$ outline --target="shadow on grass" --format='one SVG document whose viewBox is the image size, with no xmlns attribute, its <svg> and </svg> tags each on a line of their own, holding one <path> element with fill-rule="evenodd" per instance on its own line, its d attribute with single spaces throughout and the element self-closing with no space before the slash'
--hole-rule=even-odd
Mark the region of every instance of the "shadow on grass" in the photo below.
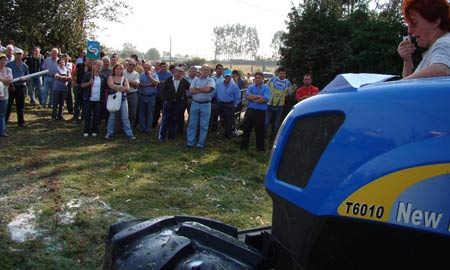
<svg viewBox="0 0 450 270">
<path fill-rule="evenodd" d="M 0 230 L 0 261 L 10 259 L 10 269 L 100 269 L 103 252 L 104 240 L 109 225 L 119 220 L 118 216 L 107 214 L 114 211 L 126 213 L 136 217 L 149 217 L 184 214 L 212 218 L 243 228 L 269 224 L 271 216 L 271 203 L 264 189 L 264 179 L 269 153 L 262 154 L 252 151 L 239 151 L 240 137 L 227 141 L 220 135 L 208 134 L 207 147 L 203 150 L 185 148 L 186 138 L 182 136 L 171 142 L 158 144 L 156 132 L 149 134 L 137 133 L 135 141 L 130 141 L 119 131 L 112 140 L 104 140 L 105 120 L 99 127 L 99 136 L 83 138 L 82 133 L 82 123 L 70 121 L 51 121 L 51 110 L 27 106 L 24 111 L 28 128 L 17 127 L 13 114 L 7 129 L 10 137 L 0 139 L 0 153 L 6 162 L 0 168 L 0 195 L 3 205 L 0 209 L 3 225 L 7 224 L 14 216 L 31 208 L 40 214 L 35 223 L 43 229 L 43 234 L 38 240 L 22 243 L 12 243 L 4 226 Z M 89 211 L 79 208 L 73 224 L 69 225 L 56 225 L 55 216 L 66 211 L 65 205 L 73 198 L 98 197 L 109 207 Z"/>
</svg>

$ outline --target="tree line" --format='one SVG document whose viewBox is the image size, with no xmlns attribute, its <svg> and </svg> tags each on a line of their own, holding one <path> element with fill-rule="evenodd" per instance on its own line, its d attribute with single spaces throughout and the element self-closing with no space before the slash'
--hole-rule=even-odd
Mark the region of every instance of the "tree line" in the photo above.
<svg viewBox="0 0 450 270">
<path fill-rule="evenodd" d="M 35 46 L 39 46 L 45 49 L 49 49 L 56 47 L 69 54 L 78 55 L 78 52 L 86 47 L 86 40 L 94 38 L 93 34 L 98 27 L 95 21 L 100 19 L 112 22 L 118 22 L 120 18 L 127 15 L 131 9 L 123 0 L 35 0 L 31 1 L 27 0 L 2 0 L 0 3 L 0 20 L 2 23 L 2 31 L 0 31 L 0 38 L 3 44 L 8 44 L 10 40 L 14 41 L 18 46 L 22 46 L 23 49 L 28 50 Z"/>
<path fill-rule="evenodd" d="M 287 67 L 289 77 L 292 82 L 300 84 L 304 73 L 312 73 L 315 84 L 321 88 L 338 74 L 351 72 L 356 73 L 362 72 L 400 74 L 402 64 L 396 52 L 397 45 L 407 30 L 400 12 L 401 0 L 382 1 L 378 0 L 307 0 L 302 4 L 292 7 L 291 12 L 287 14 L 287 32 L 279 31 L 274 34 L 271 46 L 275 52 L 274 56 L 279 60 L 279 64 Z M 123 0 L 37 0 L 33 1 L 23 0 L 2 0 L 0 7 L 0 18 L 2 25 L 0 39 L 4 45 L 10 40 L 14 40 L 16 44 L 27 50 L 36 45 L 46 49 L 57 47 L 73 56 L 85 48 L 86 39 L 95 39 L 93 34 L 97 28 L 95 21 L 100 19 L 116 22 L 132 11 Z M 256 28 L 239 24 L 216 26 L 213 31 L 212 38 L 216 59 L 257 59 L 257 52 L 259 48 L 259 38 Z M 162 56 L 157 49 L 151 48 L 145 53 L 139 54 L 146 59 L 155 60 Z M 128 57 L 132 53 L 137 53 L 136 47 L 130 43 L 125 43 L 120 55 Z M 417 51 L 415 57 L 419 60 L 421 51 Z"/>
</svg>

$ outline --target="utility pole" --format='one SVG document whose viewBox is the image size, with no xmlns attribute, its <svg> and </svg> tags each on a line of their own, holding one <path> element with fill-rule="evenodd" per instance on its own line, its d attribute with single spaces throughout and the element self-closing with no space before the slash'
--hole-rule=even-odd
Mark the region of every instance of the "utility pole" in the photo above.
<svg viewBox="0 0 450 270">
<path fill-rule="evenodd" d="M 171 65 L 172 59 L 171 51 L 172 47 L 172 40 L 170 35 L 170 43 L 169 58 L 169 67 Z"/>
</svg>

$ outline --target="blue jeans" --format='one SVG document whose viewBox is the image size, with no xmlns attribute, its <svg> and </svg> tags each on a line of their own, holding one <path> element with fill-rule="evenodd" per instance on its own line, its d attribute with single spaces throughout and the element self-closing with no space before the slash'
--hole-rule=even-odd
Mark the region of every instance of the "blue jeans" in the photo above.
<svg viewBox="0 0 450 270">
<path fill-rule="evenodd" d="M 187 146 L 193 146 L 195 142 L 197 135 L 197 128 L 200 124 L 200 132 L 196 147 L 204 148 L 208 130 L 209 122 L 211 111 L 211 103 L 201 104 L 197 103 L 193 101 L 191 105 L 189 121 L 187 133 Z"/>
<path fill-rule="evenodd" d="M 281 119 L 283 114 L 283 106 L 273 106 L 269 105 L 268 108 L 265 113 L 265 119 L 264 136 L 268 136 L 268 130 L 271 123 L 272 122 L 271 134 L 270 135 L 271 140 L 274 140 L 276 134 L 281 123 Z"/>
<path fill-rule="evenodd" d="M 6 113 L 8 100 L 0 100 L 0 135 L 6 135 Z M 5 89 L 5 91 L 8 91 L 8 89 Z"/>
<path fill-rule="evenodd" d="M 152 128 L 153 119 L 153 115 L 155 108 L 155 103 L 156 97 L 154 96 L 139 96 L 138 105 L 139 124 L 138 129 L 141 131 L 147 132 L 151 132 Z"/>
<path fill-rule="evenodd" d="M 38 95 L 39 103 L 41 106 L 42 104 L 40 94 L 41 94 L 42 82 L 42 77 L 40 76 L 35 76 L 37 77 L 32 77 L 30 80 L 30 84 L 29 86 L 28 93 L 30 97 L 30 104 L 34 104 L 35 102 L 35 95 Z"/>
<path fill-rule="evenodd" d="M 55 79 L 54 77 L 50 77 L 46 76 L 44 79 L 44 85 L 41 90 L 42 90 L 40 93 L 41 103 L 42 101 L 41 106 L 44 107 L 45 107 L 49 93 L 50 93 L 50 97 L 49 101 L 48 106 L 51 107 L 53 103 L 53 87 Z"/>
<path fill-rule="evenodd" d="M 122 100 L 121 107 L 119 111 L 114 112 L 110 112 L 107 125 L 107 135 L 111 137 L 114 133 L 116 114 L 120 113 L 121 118 L 124 131 L 127 137 L 131 137 L 134 136 L 132 132 L 128 116 L 128 104 L 126 99 Z"/>
</svg>

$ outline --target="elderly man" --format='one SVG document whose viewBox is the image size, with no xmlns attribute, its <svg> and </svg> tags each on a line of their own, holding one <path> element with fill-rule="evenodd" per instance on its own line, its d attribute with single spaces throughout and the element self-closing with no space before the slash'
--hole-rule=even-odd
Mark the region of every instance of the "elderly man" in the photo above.
<svg viewBox="0 0 450 270">
<path fill-rule="evenodd" d="M 185 115 L 184 111 L 187 111 L 188 115 L 190 114 L 190 109 L 192 101 L 192 95 L 189 90 L 186 93 L 186 105 L 182 113 L 180 113 L 178 121 L 178 125 L 177 132 L 180 134 L 184 133 L 183 132 L 185 121 Z M 189 82 L 190 84 L 196 78 L 197 74 L 197 67 L 193 66 L 192 65 L 189 69 L 188 73 L 185 77 Z M 189 123 L 189 118 L 188 121 Z"/>
<path fill-rule="evenodd" d="M 50 70 L 44 78 L 44 85 L 41 90 L 42 90 L 40 94 L 40 100 L 42 103 L 40 104 L 44 109 L 45 105 L 46 107 L 47 99 L 50 92 L 50 98 L 48 103 L 48 107 L 51 108 L 53 104 L 53 91 L 52 89 L 54 84 L 55 78 L 55 76 L 57 72 L 58 65 L 57 63 L 59 51 L 56 47 L 51 50 L 51 56 L 46 58 L 43 63 L 41 67 L 42 70 Z"/>
<path fill-rule="evenodd" d="M 24 106 L 26 91 L 26 79 L 21 79 L 13 83 L 14 91 L 10 93 L 7 107 L 6 118 L 6 122 L 8 122 L 11 111 L 12 106 L 15 99 L 16 105 L 17 117 L 18 121 L 18 125 L 24 127 L 26 126 L 24 120 Z M 29 70 L 27 65 L 22 61 L 23 51 L 19 48 L 15 53 L 14 57 L 14 61 L 6 64 L 6 68 L 7 67 L 11 68 L 13 76 L 13 79 L 19 78 L 29 74 Z"/>
<path fill-rule="evenodd" d="M 10 44 L 6 46 L 6 52 L 5 52 L 7 59 L 7 63 L 14 61 L 14 46 L 11 44 Z"/>
<path fill-rule="evenodd" d="M 168 131 L 168 139 L 171 140 L 175 139 L 175 137 L 178 119 L 179 114 L 184 110 L 186 102 L 186 91 L 188 91 L 190 87 L 190 83 L 186 79 L 184 76 L 184 68 L 179 66 L 174 68 L 174 75 L 166 79 L 161 89 L 160 93 L 160 97 L 163 104 L 163 117 L 158 137 L 159 141 L 162 142 L 165 140 L 167 131 Z"/>
<path fill-rule="evenodd" d="M 139 120 L 138 131 L 143 132 L 150 133 L 152 130 L 153 116 L 155 104 L 157 89 L 157 85 L 159 84 L 159 80 L 157 74 L 152 71 L 152 66 L 150 62 L 143 63 L 144 72 L 140 74 L 139 80 L 138 101 L 138 112 Z"/>
<path fill-rule="evenodd" d="M 189 121 L 187 133 L 187 147 L 191 148 L 194 146 L 197 135 L 197 130 L 200 126 L 200 132 L 196 146 L 197 148 L 202 149 L 204 148 L 208 131 L 210 115 L 211 115 L 211 101 L 216 85 L 214 79 L 210 77 L 211 68 L 207 64 L 203 64 L 201 70 L 201 76 L 194 79 L 191 84 L 190 89 L 192 96 L 192 101 Z"/>
<path fill-rule="evenodd" d="M 129 85 L 129 91 L 126 96 L 127 97 L 129 117 L 131 128 L 135 127 L 136 123 L 137 110 L 138 104 L 138 95 L 139 77 L 139 73 L 135 71 L 136 63 L 135 59 L 129 59 L 126 63 L 126 70 L 123 71 L 123 75 L 128 79 Z"/>
</svg>

